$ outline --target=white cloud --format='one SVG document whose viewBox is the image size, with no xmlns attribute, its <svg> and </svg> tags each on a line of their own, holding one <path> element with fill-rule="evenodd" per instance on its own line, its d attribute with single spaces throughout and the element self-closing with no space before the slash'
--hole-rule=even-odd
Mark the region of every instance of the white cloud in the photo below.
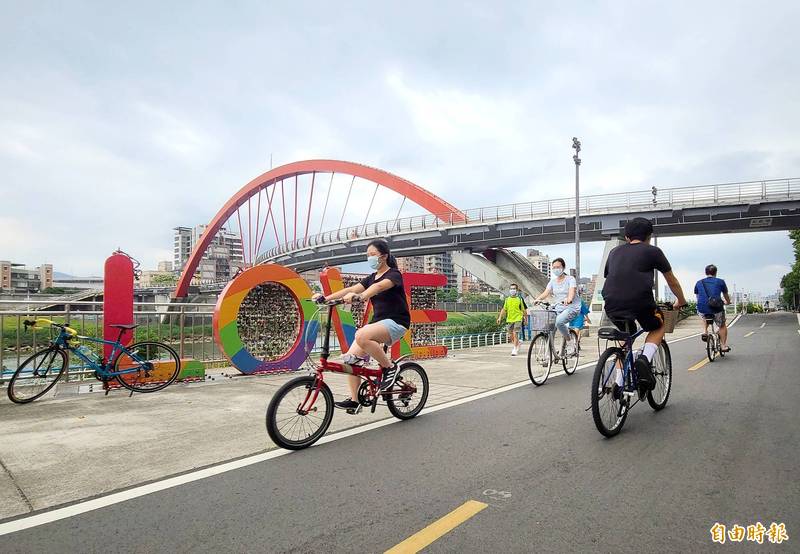
<svg viewBox="0 0 800 554">
<path fill-rule="evenodd" d="M 303 158 L 339 158 L 374 165 L 410 179 L 461 208 L 571 196 L 573 190 L 572 135 L 582 138 L 582 194 L 691 184 L 800 175 L 800 139 L 794 131 L 800 122 L 800 62 L 794 54 L 798 3 L 785 1 L 763 6 L 722 4 L 582 4 L 575 10 L 525 3 L 444 3 L 362 6 L 241 3 L 234 10 L 209 4 L 152 13 L 152 7 L 123 7 L 99 11 L 91 4 L 37 6 L 26 3 L 10 4 L 0 40 L 0 166 L 4 170 L 0 186 L 0 257 L 36 265 L 47 252 L 57 267 L 73 273 L 98 273 L 106 256 L 119 245 L 140 258 L 151 268 L 171 247 L 173 226 L 206 223 L 235 191 L 268 168 L 270 152 L 277 165 Z M 712 255 L 735 279 L 770 291 L 791 256 L 788 239 L 774 234 L 663 242 L 673 262 L 688 273 Z M 369 219 L 394 218 L 397 199 L 381 191 Z M 372 191 L 362 183 L 346 217 L 361 223 Z M 20 220 L 49 232 L 12 239 Z M 584 246 L 584 269 L 599 264 L 599 245 Z M 740 268 L 741 245 L 748 245 L 752 268 Z M 77 233 L 81 241 L 80 253 L 65 247 Z M 549 248 L 571 258 L 572 245 Z M 340 188 L 333 206 L 345 203 Z"/>
</svg>

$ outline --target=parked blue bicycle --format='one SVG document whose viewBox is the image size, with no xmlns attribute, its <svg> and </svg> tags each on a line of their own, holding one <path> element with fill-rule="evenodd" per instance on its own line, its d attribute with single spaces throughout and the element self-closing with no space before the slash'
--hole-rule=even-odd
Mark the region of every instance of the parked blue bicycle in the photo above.
<svg viewBox="0 0 800 554">
<path fill-rule="evenodd" d="M 594 421 L 599 432 L 607 437 L 615 436 L 620 432 L 626 420 L 629 410 L 644 397 L 639 395 L 638 382 L 633 345 L 636 339 L 646 332 L 642 329 L 636 330 L 635 322 L 629 322 L 629 333 L 613 327 L 604 327 L 599 329 L 597 338 L 617 342 L 618 346 L 607 348 L 599 358 L 592 381 L 591 398 L 591 408 Z M 658 411 L 666 406 L 670 394 L 672 381 L 672 366 L 670 349 L 663 339 L 653 359 L 652 370 L 655 380 L 655 387 L 646 393 L 647 400 L 653 410 Z M 660 305 L 662 312 L 672 320 L 671 305 Z M 618 384 L 621 380 L 622 386 Z"/>
<path fill-rule="evenodd" d="M 24 320 L 25 329 L 46 326 L 58 331 L 56 338 L 52 339 L 49 346 L 35 353 L 22 363 L 11 378 L 7 391 L 9 399 L 16 403 L 29 403 L 50 391 L 66 371 L 70 353 L 82 362 L 82 366 L 94 371 L 96 378 L 102 381 L 108 393 L 108 381 L 115 379 L 122 386 L 133 392 L 149 393 L 160 390 L 171 384 L 178 377 L 181 365 L 179 355 L 170 347 L 160 342 L 144 341 L 126 347 L 120 341 L 125 330 L 134 330 L 138 325 L 111 325 L 120 330 L 117 341 L 111 341 L 78 335 L 77 331 L 64 324 L 60 324 L 40 317 L 34 321 Z M 107 359 L 97 355 L 80 341 L 112 346 L 111 352 Z"/>
</svg>

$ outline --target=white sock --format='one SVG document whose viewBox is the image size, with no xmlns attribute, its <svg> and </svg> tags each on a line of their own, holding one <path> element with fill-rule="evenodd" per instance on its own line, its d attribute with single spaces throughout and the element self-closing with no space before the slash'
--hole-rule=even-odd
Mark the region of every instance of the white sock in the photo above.
<svg viewBox="0 0 800 554">
<path fill-rule="evenodd" d="M 651 363 L 658 348 L 658 345 L 649 342 L 644 345 L 642 352 L 644 356 L 648 359 Z"/>
<path fill-rule="evenodd" d="M 623 386 L 623 373 L 621 368 L 617 367 L 615 367 L 615 381 L 618 386 L 621 387 Z"/>
</svg>

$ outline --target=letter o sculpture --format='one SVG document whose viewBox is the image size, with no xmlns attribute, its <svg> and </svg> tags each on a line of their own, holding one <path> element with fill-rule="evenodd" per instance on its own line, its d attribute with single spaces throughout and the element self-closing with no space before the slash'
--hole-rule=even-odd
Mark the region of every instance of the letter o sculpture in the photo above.
<svg viewBox="0 0 800 554">
<path fill-rule="evenodd" d="M 244 374 L 300 369 L 313 347 L 319 328 L 319 322 L 312 318 L 317 308 L 310 299 L 312 292 L 307 283 L 294 271 L 276 264 L 265 264 L 253 267 L 242 272 L 225 287 L 217 301 L 212 322 L 215 339 L 220 349 L 235 367 Z"/>
</svg>

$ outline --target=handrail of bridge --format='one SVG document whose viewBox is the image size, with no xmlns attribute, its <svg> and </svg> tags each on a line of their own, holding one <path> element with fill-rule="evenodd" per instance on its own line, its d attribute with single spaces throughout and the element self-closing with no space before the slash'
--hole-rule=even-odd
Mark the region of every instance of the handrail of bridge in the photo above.
<svg viewBox="0 0 800 554">
<path fill-rule="evenodd" d="M 524 219 L 531 220 L 575 216 L 575 201 L 573 197 L 469 209 L 461 212 L 467 218 L 455 221 L 452 214 L 426 214 L 337 229 L 278 245 L 260 255 L 257 259 L 258 263 L 295 251 L 322 245 L 409 232 L 468 226 L 477 223 L 494 223 Z M 621 210 L 651 211 L 712 205 L 732 205 L 745 203 L 777 201 L 788 199 L 800 199 L 800 178 L 781 179 L 741 182 L 658 189 L 654 195 L 652 190 L 581 196 L 581 215 L 594 215 L 614 212 Z"/>
</svg>

